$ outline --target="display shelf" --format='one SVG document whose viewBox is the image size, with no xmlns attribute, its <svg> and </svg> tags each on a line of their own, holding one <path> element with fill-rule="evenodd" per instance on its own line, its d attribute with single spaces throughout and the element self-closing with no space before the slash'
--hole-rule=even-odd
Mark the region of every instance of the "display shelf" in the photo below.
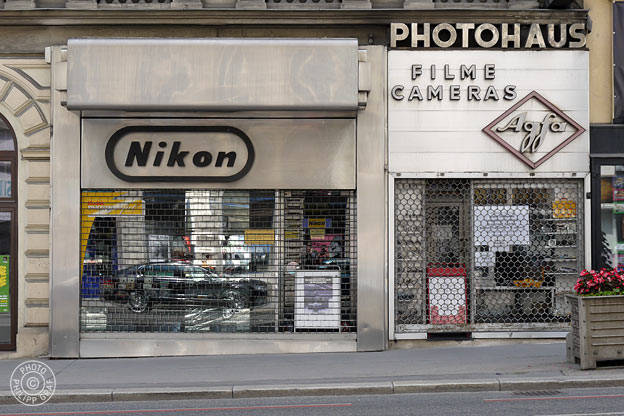
<svg viewBox="0 0 624 416">
<path fill-rule="evenodd" d="M 577 218 L 575 217 L 572 217 L 568 218 L 536 218 L 533 220 L 538 221 L 551 221 L 555 222 L 568 221 L 577 221 Z"/>
<path fill-rule="evenodd" d="M 484 286 L 480 287 L 478 286 L 474 289 L 479 290 L 486 290 L 503 291 L 501 290 L 508 291 L 517 291 L 538 290 L 553 290 L 556 288 L 553 286 L 529 287 L 506 286 Z"/>
</svg>

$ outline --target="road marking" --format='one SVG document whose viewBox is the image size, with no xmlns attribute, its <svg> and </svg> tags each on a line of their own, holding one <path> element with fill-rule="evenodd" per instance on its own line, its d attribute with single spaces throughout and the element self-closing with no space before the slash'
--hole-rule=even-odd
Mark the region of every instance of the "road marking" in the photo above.
<svg viewBox="0 0 624 416">
<path fill-rule="evenodd" d="M 616 394 L 614 395 L 603 395 L 581 396 L 564 396 L 536 397 L 510 398 L 496 399 L 484 399 L 485 402 L 504 402 L 527 401 L 532 401 L 555 400 L 563 400 L 586 399 L 614 398 L 620 398 L 624 397 L 624 394 Z M 621 412 L 615 414 L 622 414 Z"/>
<path fill-rule="evenodd" d="M 597 416 L 618 415 L 624 415 L 624 412 L 611 412 L 609 413 L 588 413 L 568 414 L 563 414 L 543 415 L 534 415 L 537 416 Z"/>
<path fill-rule="evenodd" d="M 260 410 L 273 409 L 277 410 L 282 409 L 319 408 L 346 407 L 352 406 L 352 403 L 337 403 L 335 404 L 313 404 L 291 405 L 278 405 L 256 406 L 223 407 L 201 408 L 181 408 L 159 409 L 114 410 L 104 411 L 75 411 L 53 412 L 21 413 L 1 414 L 4 416 L 60 416 L 83 415 L 96 415 L 119 414 L 163 413 L 168 412 L 197 412 L 220 411 L 229 411 Z"/>
</svg>

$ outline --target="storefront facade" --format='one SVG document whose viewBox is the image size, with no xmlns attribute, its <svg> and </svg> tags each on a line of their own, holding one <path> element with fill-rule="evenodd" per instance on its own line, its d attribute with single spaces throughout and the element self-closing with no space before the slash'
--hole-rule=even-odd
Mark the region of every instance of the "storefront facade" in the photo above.
<svg viewBox="0 0 624 416">
<path fill-rule="evenodd" d="M 391 278 L 390 339 L 487 338 L 548 338 L 566 335 L 569 315 L 564 299 L 589 259 L 589 201 L 584 197 L 589 190 L 588 54 L 581 25 L 493 24 L 482 23 L 393 25 L 391 47 L 388 58 L 389 196 Z M 541 51 L 530 50 L 533 44 L 540 44 Z"/>
<path fill-rule="evenodd" d="M 52 271 L 59 278 L 52 282 L 53 297 L 68 299 L 51 305 L 51 350 L 53 356 L 117 356 L 320 351 L 352 351 L 366 348 L 358 334 L 359 302 L 373 303 L 361 286 L 359 232 L 368 215 L 357 200 L 383 191 L 358 180 L 357 161 L 381 165 L 382 157 L 356 145 L 365 136 L 375 143 L 375 129 L 360 133 L 357 125 L 367 107 L 368 86 L 362 84 L 360 74 L 369 76 L 372 65 L 381 68 L 383 51 L 360 49 L 355 39 L 318 40 L 218 39 L 70 40 L 66 47 L 50 50 L 54 69 L 57 64 L 66 80 L 53 80 L 67 100 L 54 102 L 55 119 L 62 128 L 63 141 L 54 142 L 53 153 L 60 156 L 53 167 Z M 149 69 L 163 55 L 177 57 L 159 78 L 150 77 Z M 383 170 L 377 170 L 378 184 L 383 185 Z M 383 250 L 382 240 L 369 243 Z"/>
<path fill-rule="evenodd" d="M 149 10 L 151 2 L 137 5 L 131 20 L 107 12 L 117 3 L 93 2 L 95 9 L 14 10 L 18 0 L 3 2 L 0 49 L 0 215 L 4 232 L 0 252 L 0 344 L 6 341 L 7 356 L 108 357 L 275 352 L 380 351 L 396 340 L 442 336 L 503 337 L 561 336 L 568 327 L 561 295 L 570 288 L 573 273 L 589 260 L 589 151 L 587 109 L 587 52 L 584 48 L 586 11 L 525 9 L 508 13 L 499 3 L 484 5 L 497 10 L 414 10 L 415 2 L 372 2 L 375 10 L 362 10 L 360 1 L 340 1 L 340 10 L 287 7 L 285 2 L 266 2 L 271 11 L 242 4 L 213 7 L 185 1 L 185 6 L 204 10 Z M 499 274 L 502 262 L 527 265 L 520 277 Z M 524 152 L 518 150 L 525 135 L 531 140 Z M 531 123 L 544 129 L 541 135 L 529 132 Z M 10 290 L 2 293 L 4 268 Z"/>
</svg>

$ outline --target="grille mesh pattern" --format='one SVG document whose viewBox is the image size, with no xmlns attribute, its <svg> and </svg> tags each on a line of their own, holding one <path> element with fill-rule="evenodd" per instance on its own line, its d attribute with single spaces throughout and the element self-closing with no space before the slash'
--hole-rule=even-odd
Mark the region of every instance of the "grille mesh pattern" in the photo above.
<svg viewBox="0 0 624 416">
<path fill-rule="evenodd" d="M 560 326 L 568 320 L 569 313 L 562 294 L 571 292 L 579 271 L 583 264 L 582 182 L 574 180 L 545 180 L 537 181 L 515 180 L 446 180 L 396 179 L 395 184 L 395 326 L 397 332 L 448 331 L 517 328 L 528 329 Z"/>
<path fill-rule="evenodd" d="M 356 272 L 355 195 L 352 191 L 224 191 L 200 190 L 126 191 L 86 191 L 82 192 L 82 222 L 81 255 L 84 260 L 81 281 L 81 331 L 88 332 L 350 332 L 356 328 Z"/>
</svg>

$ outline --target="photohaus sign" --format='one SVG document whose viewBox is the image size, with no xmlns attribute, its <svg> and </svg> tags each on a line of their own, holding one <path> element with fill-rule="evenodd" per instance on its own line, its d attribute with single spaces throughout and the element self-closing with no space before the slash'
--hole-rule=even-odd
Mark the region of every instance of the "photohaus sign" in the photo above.
<svg viewBox="0 0 624 416">
<path fill-rule="evenodd" d="M 246 175 L 254 161 L 254 148 L 248 136 L 239 129 L 227 126 L 132 126 L 120 129 L 112 135 L 107 144 L 105 152 L 107 166 L 116 177 L 131 182 L 228 182 L 235 181 Z"/>
<path fill-rule="evenodd" d="M 390 48 L 487 48 L 515 49 L 552 48 L 556 49 L 569 48 L 573 49 L 584 48 L 586 44 L 586 30 L 585 23 L 529 24 L 511 23 L 503 23 L 497 24 L 485 23 L 391 23 L 390 32 Z"/>
</svg>

